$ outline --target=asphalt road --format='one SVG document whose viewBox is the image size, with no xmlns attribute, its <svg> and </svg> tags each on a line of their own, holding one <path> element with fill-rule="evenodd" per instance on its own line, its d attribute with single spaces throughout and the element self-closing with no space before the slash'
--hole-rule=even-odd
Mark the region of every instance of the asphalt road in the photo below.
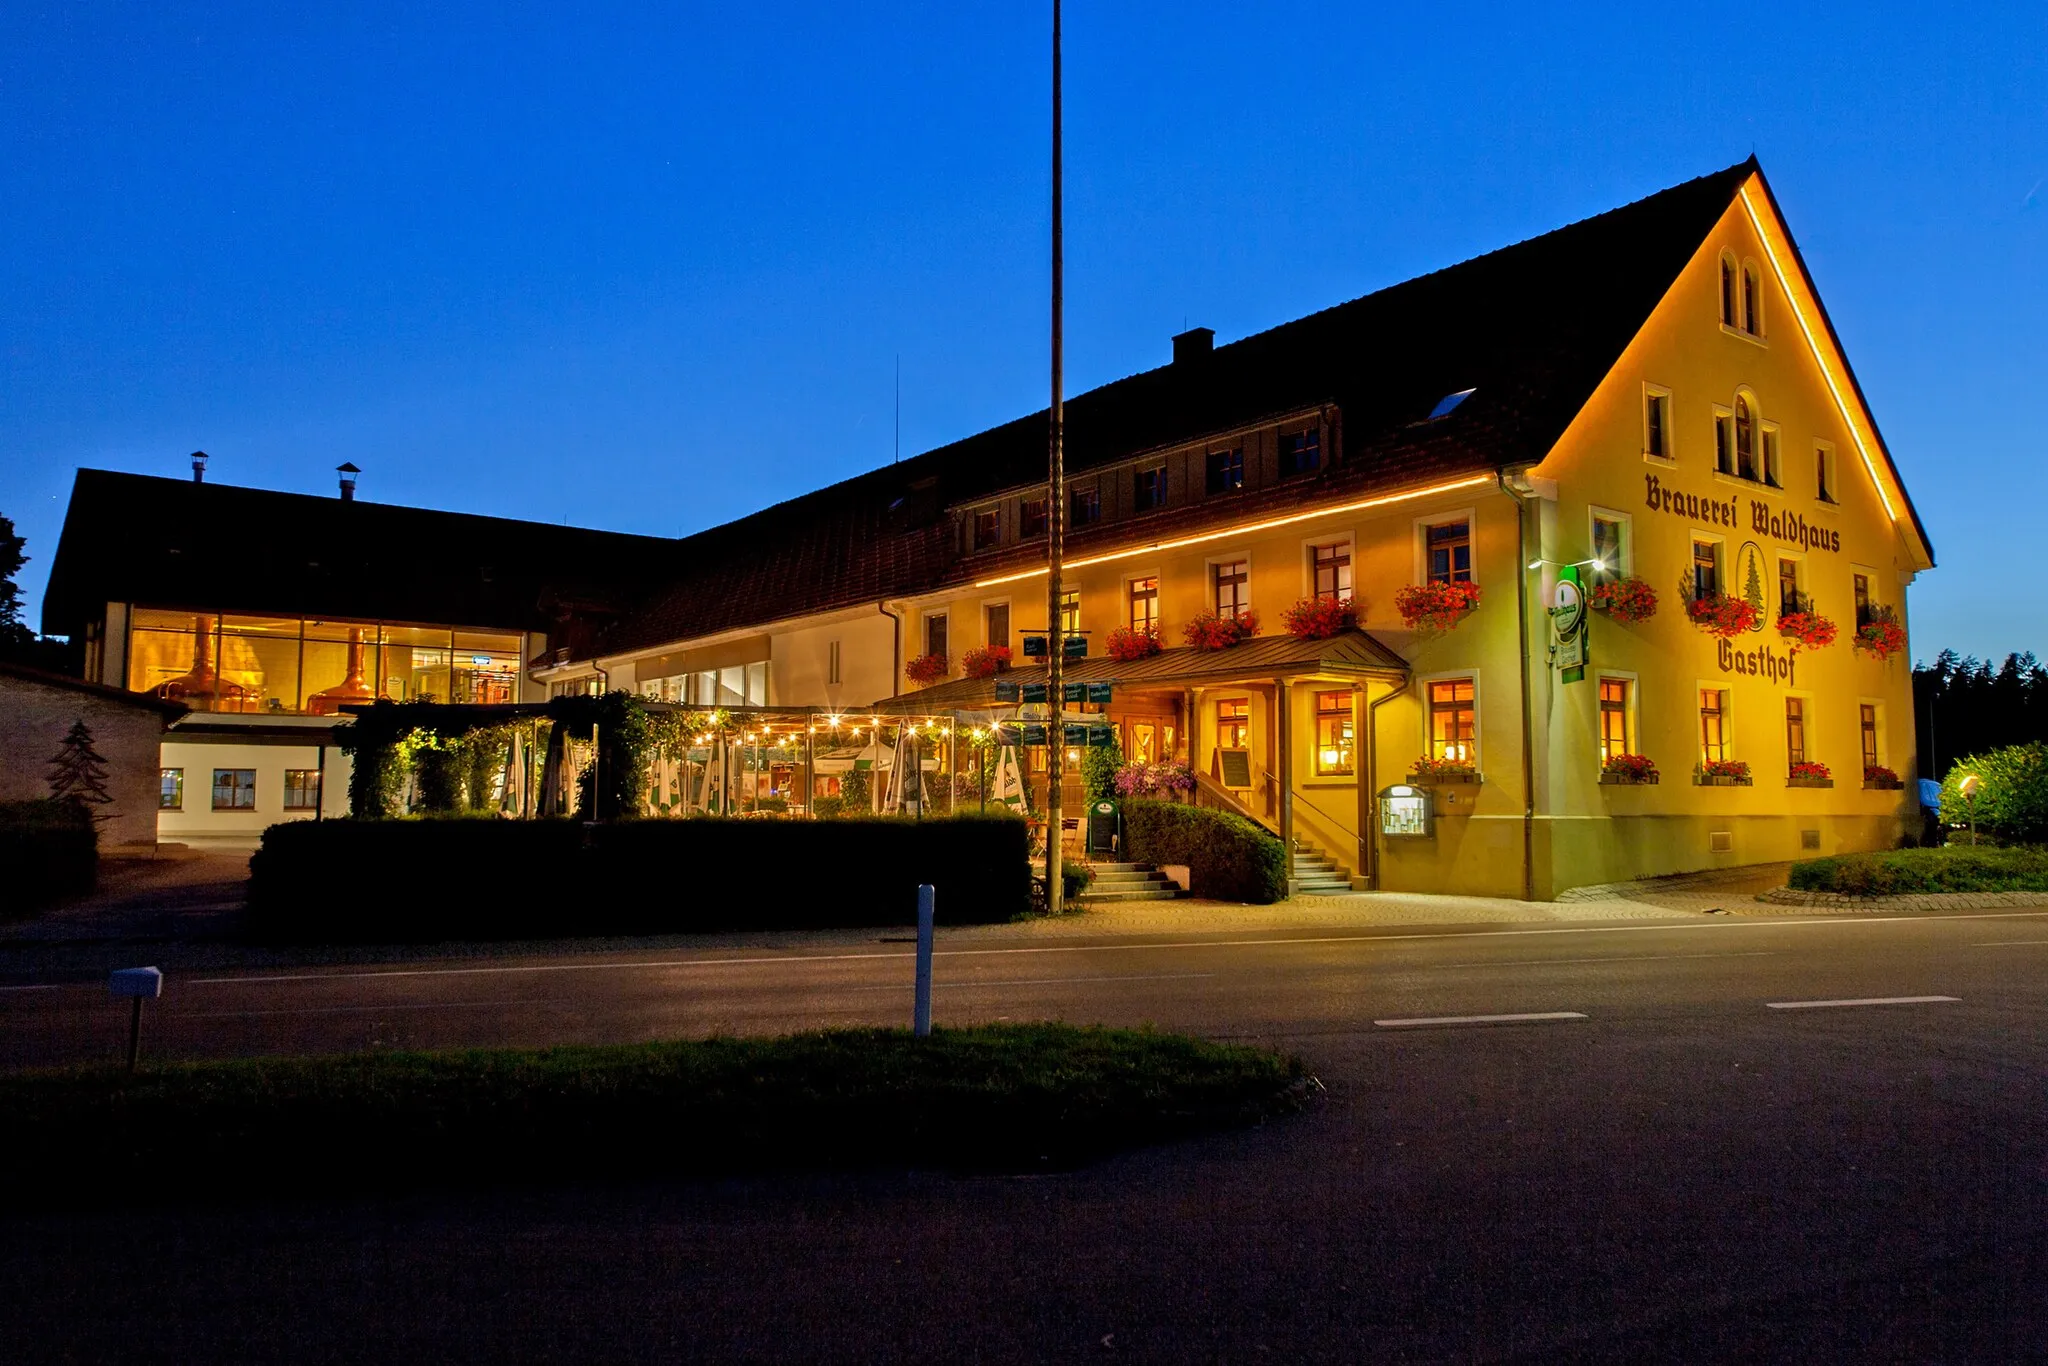
<svg viewBox="0 0 2048 1366">
<path fill-rule="evenodd" d="M 941 947 L 937 1012 L 942 1022 L 1053 1016 L 1265 1040 L 1304 1054 L 1330 1091 L 1313 1112 L 1255 1130 L 1125 1156 L 1078 1172 L 999 1180 L 915 1173 L 773 1181 L 594 1184 L 525 1193 L 274 1207 L 175 1208 L 0 1225 L 0 1342 L 11 1359 L 112 1359 L 135 1334 L 152 1359 L 1346 1360 L 1752 1358 L 2015 1360 L 2041 1357 L 2048 1287 L 2048 910 L 1912 918 L 1727 919 L 1599 926 L 1219 936 Z M 904 1020 L 910 1007 L 908 945 L 881 943 L 800 953 L 721 952 L 174 976 L 149 1035 L 171 1054 L 608 1039 Z M 93 987 L 0 992 L 7 1065 L 107 1052 L 121 1028 Z M 1409 1023 L 1501 1015 L 1546 1017 L 1504 1023 Z"/>
</svg>

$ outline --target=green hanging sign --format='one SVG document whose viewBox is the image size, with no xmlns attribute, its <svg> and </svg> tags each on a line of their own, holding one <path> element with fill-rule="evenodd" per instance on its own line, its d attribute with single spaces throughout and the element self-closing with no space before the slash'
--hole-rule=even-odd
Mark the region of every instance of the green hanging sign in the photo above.
<svg viewBox="0 0 2048 1366">
<path fill-rule="evenodd" d="M 1588 652 L 1588 614 L 1584 587 L 1577 566 L 1564 566 L 1559 571 L 1549 614 L 1553 634 L 1552 655 L 1561 673 L 1561 681 L 1566 684 L 1584 681 Z"/>
</svg>

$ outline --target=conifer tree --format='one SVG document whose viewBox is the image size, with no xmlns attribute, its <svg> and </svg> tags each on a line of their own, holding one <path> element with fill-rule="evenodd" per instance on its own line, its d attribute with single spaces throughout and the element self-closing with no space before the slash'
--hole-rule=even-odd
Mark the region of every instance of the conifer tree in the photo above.
<svg viewBox="0 0 2048 1366">
<path fill-rule="evenodd" d="M 50 763 L 52 770 L 48 783 L 53 799 L 89 806 L 110 804 L 114 799 L 106 789 L 106 763 L 95 750 L 91 732 L 82 719 L 76 720 Z"/>
<path fill-rule="evenodd" d="M 1743 599 L 1761 611 L 1765 600 L 1758 573 L 1758 560 L 1753 557 L 1748 562 L 1745 582 L 1742 591 Z"/>
</svg>

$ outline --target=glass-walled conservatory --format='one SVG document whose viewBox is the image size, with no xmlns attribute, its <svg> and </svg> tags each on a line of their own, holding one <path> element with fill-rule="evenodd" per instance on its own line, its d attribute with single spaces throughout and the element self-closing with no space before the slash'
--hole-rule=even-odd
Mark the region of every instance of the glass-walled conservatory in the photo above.
<svg viewBox="0 0 2048 1366">
<path fill-rule="evenodd" d="M 524 640 L 522 634 L 379 622 L 173 611 L 137 607 L 131 614 L 127 659 L 127 687 L 212 712 L 335 715 L 342 705 L 383 699 L 502 704 L 518 700 Z"/>
</svg>

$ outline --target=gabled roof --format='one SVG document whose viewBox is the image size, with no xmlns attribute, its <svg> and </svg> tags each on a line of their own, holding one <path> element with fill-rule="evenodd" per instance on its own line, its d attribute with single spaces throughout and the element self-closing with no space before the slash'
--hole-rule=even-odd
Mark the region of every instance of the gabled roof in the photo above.
<svg viewBox="0 0 2048 1366">
<path fill-rule="evenodd" d="M 663 574 L 674 541 L 550 524 L 82 468 L 78 471 L 44 599 L 42 621 L 45 634 L 73 636 L 109 602 L 137 602 L 166 608 L 290 615 L 349 617 L 538 631 L 551 624 L 547 599 L 631 601 L 634 584 Z"/>
<path fill-rule="evenodd" d="M 1356 495 L 1537 462 L 1550 450 L 1634 337 L 1757 166 L 1753 158 L 1609 212 L 1217 348 L 1205 357 L 1142 372 L 1076 396 L 1066 403 L 1066 458 L 1072 476 L 1142 453 L 1334 403 L 1342 413 L 1340 447 L 1312 482 L 1316 497 Z M 1027 544 L 969 558 L 959 553 L 946 509 L 1045 477 L 1048 419 L 1044 410 L 685 539 L 676 546 L 680 573 L 607 634 L 600 648 L 614 654 L 888 597 L 902 597 L 1043 560 L 1043 547 Z M 1302 502 L 1303 484 L 1294 482 L 1231 499 L 1226 507 L 1198 504 L 1070 533 L 1070 554 Z M 1441 420 L 1427 417 L 1446 395 L 1475 391 Z"/>
</svg>

